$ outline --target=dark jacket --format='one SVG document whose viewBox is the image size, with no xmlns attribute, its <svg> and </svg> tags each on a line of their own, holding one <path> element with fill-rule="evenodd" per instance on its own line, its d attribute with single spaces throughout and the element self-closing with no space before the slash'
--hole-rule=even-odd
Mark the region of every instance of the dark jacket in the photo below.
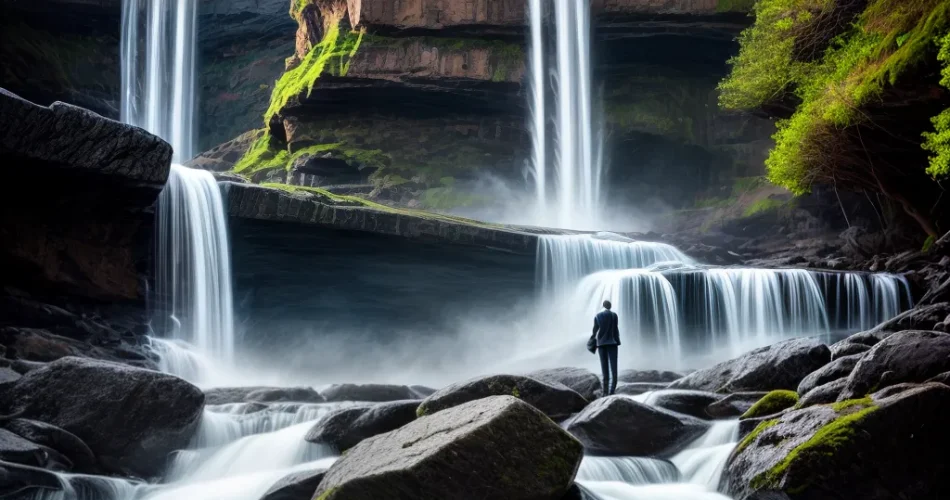
<svg viewBox="0 0 950 500">
<path fill-rule="evenodd" d="M 592 336 L 596 337 L 597 346 L 621 345 L 618 326 L 618 318 L 617 314 L 609 310 L 603 310 L 595 316 Z"/>
</svg>

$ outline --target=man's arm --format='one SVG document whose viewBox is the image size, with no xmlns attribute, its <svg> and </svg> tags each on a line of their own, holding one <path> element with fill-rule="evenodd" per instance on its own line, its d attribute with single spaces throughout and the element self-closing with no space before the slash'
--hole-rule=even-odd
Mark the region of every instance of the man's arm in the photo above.
<svg viewBox="0 0 950 500">
<path fill-rule="evenodd" d="M 592 337 L 597 335 L 599 328 L 597 318 L 595 315 L 593 329 L 592 333 Z"/>
</svg>

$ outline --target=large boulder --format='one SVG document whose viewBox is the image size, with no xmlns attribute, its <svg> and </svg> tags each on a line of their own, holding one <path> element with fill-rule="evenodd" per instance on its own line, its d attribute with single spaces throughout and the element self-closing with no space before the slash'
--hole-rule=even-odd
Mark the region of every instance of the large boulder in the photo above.
<svg viewBox="0 0 950 500">
<path fill-rule="evenodd" d="M 548 383 L 557 383 L 562 384 L 573 390 L 589 401 L 596 398 L 596 393 L 601 387 L 601 381 L 599 377 L 586 369 L 565 367 L 566 368 L 558 368 L 539 370 L 527 374 L 528 377 Z"/>
<path fill-rule="evenodd" d="M 847 338 L 830 346 L 831 352 L 831 359 L 834 361 L 840 358 L 864 353 L 868 351 L 872 346 L 862 343 L 851 342 Z"/>
<path fill-rule="evenodd" d="M 683 375 L 672 371 L 646 370 L 625 369 L 620 371 L 618 375 L 618 381 L 624 383 L 670 383 L 683 377 Z"/>
<path fill-rule="evenodd" d="M 723 395 L 701 391 L 683 390 L 676 390 L 672 389 L 657 391 L 648 395 L 644 401 L 648 405 L 703 419 L 710 419 L 711 417 L 706 410 L 708 406 L 722 399 Z"/>
<path fill-rule="evenodd" d="M 512 375 L 494 375 L 479 377 L 442 388 L 422 401 L 418 409 L 418 415 L 427 415 L 471 401 L 497 395 L 507 395 L 516 397 L 540 410 L 553 419 L 563 419 L 583 409 L 588 403 L 580 394 L 561 384 L 543 382 L 529 377 Z"/>
<path fill-rule="evenodd" d="M 58 427 L 46 423 L 33 420 L 16 418 L 9 421 L 4 424 L 5 429 L 29 441 L 56 451 L 70 461 L 72 472 L 93 473 L 98 472 L 95 455 L 83 441 L 74 435 Z"/>
<path fill-rule="evenodd" d="M 502 498 L 514 500 L 559 499 L 570 489 L 583 454 L 583 446 L 535 408 L 511 396 L 495 396 L 465 403 L 421 418 L 397 430 L 364 440 L 339 459 L 329 470 L 312 497 L 322 500 L 375 500 L 381 498 L 397 500 L 459 500 L 475 498 Z"/>
<path fill-rule="evenodd" d="M 950 388 L 941 384 L 926 384 L 884 397 L 883 393 L 834 405 L 821 405 L 789 412 L 777 418 L 763 422 L 738 445 L 729 459 L 722 476 L 720 490 L 737 500 L 790 498 L 796 500 L 821 500 L 837 498 L 881 500 L 899 498 L 947 498 L 950 494 L 950 484 L 946 480 L 950 467 L 950 461 L 943 460 L 934 444 L 950 442 L 950 428 L 944 420 L 950 408 Z"/>
<path fill-rule="evenodd" d="M 861 397 L 885 387 L 906 382 L 923 382 L 939 374 L 950 370 L 950 334 L 924 331 L 907 331 L 893 334 L 873 347 L 857 364 L 848 379 L 847 383 L 839 396 L 839 400 L 846 400 Z"/>
<path fill-rule="evenodd" d="M 260 403 L 283 402 L 314 403 L 320 403 L 326 401 L 321 394 L 309 387 L 291 387 L 287 388 L 275 387 L 233 387 L 229 388 L 213 388 L 205 391 L 206 404 L 215 405 L 237 403 Z"/>
<path fill-rule="evenodd" d="M 745 413 L 757 402 L 768 393 L 764 392 L 741 392 L 731 394 L 709 405 L 705 410 L 708 415 L 714 418 L 730 418 L 737 417 Z"/>
<path fill-rule="evenodd" d="M 326 469 L 319 468 L 312 470 L 300 471 L 291 473 L 277 481 L 263 496 L 260 500 L 310 500 L 318 486 L 323 479 L 326 473 Z"/>
<path fill-rule="evenodd" d="M 49 457 L 46 449 L 21 437 L 18 435 L 4 429 L 0 429 L 0 461 L 10 462 L 20 464 L 39 467 L 46 467 L 49 461 Z"/>
<path fill-rule="evenodd" d="M 827 346 L 814 339 L 802 338 L 785 341 L 751 351 L 739 357 L 693 373 L 672 383 L 670 388 L 691 389 L 723 393 L 750 391 L 767 391 L 775 389 L 795 390 L 805 377 L 830 361 L 830 351 Z"/>
<path fill-rule="evenodd" d="M 353 401 L 366 402 L 386 402 L 423 398 L 411 388 L 403 385 L 375 384 L 335 384 L 321 391 L 322 396 L 328 401 L 333 402 Z"/>
<path fill-rule="evenodd" d="M 798 386 L 797 391 L 800 396 L 809 393 L 814 388 L 839 379 L 848 377 L 862 358 L 864 354 L 856 354 L 854 355 L 841 357 L 822 367 L 808 375 Z"/>
<path fill-rule="evenodd" d="M 100 467 L 108 472 L 143 477 L 154 477 L 163 471 L 168 454 L 186 446 L 197 428 L 203 410 L 204 396 L 200 389 L 179 378 L 162 373 L 109 362 L 70 357 L 66 357 L 29 372 L 14 383 L 4 385 L 0 391 L 0 407 L 5 407 L 22 418 L 42 421 L 71 433 L 86 443 L 96 456 Z"/>
<path fill-rule="evenodd" d="M 360 406 L 342 409 L 327 416 L 319 421 L 307 434 L 306 440 L 310 442 L 326 444 L 341 452 L 347 450 L 367 438 L 397 429 L 411 422 L 416 419 L 416 411 L 420 404 L 418 400 L 409 400 L 375 404 L 371 406 Z"/>
<path fill-rule="evenodd" d="M 642 404 L 624 396 L 609 396 L 597 400 L 589 405 L 580 413 L 567 422 L 565 428 L 583 443 L 587 451 L 592 454 L 639 456 L 670 455 L 680 450 L 706 430 L 709 425 L 698 419 Z"/>
</svg>

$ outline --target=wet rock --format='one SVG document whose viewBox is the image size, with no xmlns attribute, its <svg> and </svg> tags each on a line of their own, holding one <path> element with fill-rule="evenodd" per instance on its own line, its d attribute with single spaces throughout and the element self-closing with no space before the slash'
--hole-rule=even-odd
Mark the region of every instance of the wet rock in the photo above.
<svg viewBox="0 0 950 500">
<path fill-rule="evenodd" d="M 714 418 L 731 418 L 740 416 L 746 412 L 758 401 L 768 393 L 764 392 L 740 392 L 731 394 L 707 406 L 705 411 L 710 416 Z"/>
<path fill-rule="evenodd" d="M 855 343 L 845 340 L 836 343 L 830 346 L 831 354 L 831 360 L 834 361 L 840 358 L 864 353 L 870 350 L 871 346 L 860 343 Z"/>
<path fill-rule="evenodd" d="M 861 343 L 872 346 L 896 332 L 910 330 L 919 330 L 930 331 L 935 330 L 935 326 L 942 323 L 950 313 L 950 303 L 942 302 L 928 305 L 919 305 L 877 326 L 871 330 L 853 335 L 845 340 L 855 343 Z"/>
<path fill-rule="evenodd" d="M 525 374 L 529 377 L 543 382 L 563 384 L 576 392 L 589 401 L 595 399 L 595 394 L 601 387 L 601 382 L 599 377 L 586 369 L 565 367 L 566 368 L 559 368 L 540 370 Z"/>
<path fill-rule="evenodd" d="M 776 390 L 768 393 L 761 399 L 754 404 L 751 408 L 740 417 L 741 420 L 759 418 L 776 414 L 794 406 L 798 403 L 798 395 L 795 391 L 785 390 Z"/>
<path fill-rule="evenodd" d="M 382 403 L 373 405 L 341 409 L 318 422 L 307 434 L 306 440 L 310 442 L 326 444 L 341 452 L 347 450 L 367 438 L 397 429 L 416 419 L 416 411 L 420 404 L 418 400 L 410 400 Z"/>
<path fill-rule="evenodd" d="M 280 402 L 318 403 L 326 401 L 321 394 L 309 387 L 294 387 L 290 388 L 272 387 L 236 387 L 232 388 L 213 388 L 205 391 L 206 404 L 215 405 L 235 403 L 252 402 L 265 403 Z"/>
<path fill-rule="evenodd" d="M 318 486 L 323 479 L 326 473 L 326 469 L 318 469 L 316 470 L 301 471 L 289 474 L 275 483 L 264 495 L 260 500 L 310 500 Z"/>
<path fill-rule="evenodd" d="M 709 427 L 706 423 L 696 418 L 645 405 L 623 396 L 609 396 L 594 401 L 581 412 L 566 423 L 565 428 L 582 442 L 586 450 L 593 454 L 646 456 L 674 454 L 704 432 Z"/>
<path fill-rule="evenodd" d="M 677 380 L 683 377 L 683 375 L 672 371 L 644 370 L 640 370 L 626 369 L 619 372 L 618 377 L 618 381 L 624 383 L 669 383 Z"/>
<path fill-rule="evenodd" d="M 785 341 L 751 351 L 739 357 L 693 373 L 671 384 L 670 388 L 699 390 L 723 393 L 757 391 L 779 389 L 795 390 L 800 382 L 809 374 L 830 361 L 830 351 L 828 347 L 814 339 L 803 338 Z"/>
<path fill-rule="evenodd" d="M 10 367 L 0 367 L 0 384 L 7 382 L 11 382 L 15 381 L 21 377 L 21 375 Z"/>
<path fill-rule="evenodd" d="M 328 401 L 333 402 L 351 401 L 374 402 L 385 402 L 416 399 L 421 399 L 417 393 L 407 386 L 399 385 L 375 384 L 339 384 L 331 386 L 320 392 Z"/>
<path fill-rule="evenodd" d="M 848 377 L 865 354 L 862 353 L 849 356 L 841 357 L 822 367 L 808 375 L 799 385 L 797 390 L 798 394 L 803 395 L 809 392 L 819 386 L 839 379 Z"/>
<path fill-rule="evenodd" d="M 494 396 L 465 403 L 421 418 L 397 430 L 364 440 L 334 463 L 312 496 L 323 500 L 429 499 L 458 500 L 475 498 L 536 499 L 559 499 L 571 486 L 583 453 L 582 445 L 533 407 L 511 396 Z"/>
<path fill-rule="evenodd" d="M 834 403 L 838 398 L 841 392 L 847 384 L 847 378 L 841 378 L 814 388 L 800 397 L 799 403 L 801 407 L 807 407 L 819 404 L 827 404 Z"/>
<path fill-rule="evenodd" d="M 931 382 L 941 383 L 950 386 L 950 372 L 944 372 L 926 381 Z"/>
<path fill-rule="evenodd" d="M 92 474 L 97 472 L 96 459 L 93 453 L 83 441 L 74 435 L 58 427 L 42 422 L 26 419 L 13 419 L 4 424 L 5 429 L 29 441 L 56 451 L 71 462 L 71 471 Z"/>
<path fill-rule="evenodd" d="M 32 498 L 28 491 L 44 490 L 51 491 L 58 491 L 62 489 L 60 481 L 55 474 L 39 468 L 27 467 L 8 462 L 0 461 L 0 489 L 9 499 Z"/>
<path fill-rule="evenodd" d="M 4 429 L 0 429 L 0 461 L 10 462 L 25 465 L 39 467 L 45 467 L 48 461 L 48 454 L 45 448 L 29 441 L 18 435 Z"/>
<path fill-rule="evenodd" d="M 418 408 L 418 415 L 429 415 L 460 404 L 490 396 L 507 395 L 516 397 L 540 410 L 553 419 L 557 420 L 565 418 L 583 409 L 588 402 L 576 392 L 561 384 L 544 382 L 523 376 L 509 375 L 494 375 L 479 377 L 445 387 L 425 399 Z"/>
<path fill-rule="evenodd" d="M 906 382 L 923 382 L 930 378 L 950 370 L 950 334 L 924 331 L 907 331 L 894 334 L 873 347 L 856 365 L 839 397 L 840 401 L 859 398 L 888 386 Z"/>
<path fill-rule="evenodd" d="M 85 442 L 94 453 L 100 466 L 107 472 L 145 477 L 152 477 L 162 472 L 168 454 L 186 446 L 197 428 L 204 404 L 204 395 L 199 389 L 179 378 L 162 373 L 109 362 L 70 357 L 66 357 L 29 372 L 13 384 L 5 384 L 0 392 L 0 403 L 21 418 L 42 421 L 61 428 Z"/>
<path fill-rule="evenodd" d="M 708 406 L 720 400 L 723 396 L 718 394 L 701 391 L 683 390 L 662 390 L 649 395 L 645 401 L 648 405 L 703 419 L 711 419 L 710 415 L 707 414 L 706 409 Z"/>
<path fill-rule="evenodd" d="M 797 500 L 822 500 L 833 498 L 889 499 L 894 498 L 946 498 L 950 493 L 950 484 L 945 480 L 950 470 L 950 462 L 935 457 L 934 443 L 950 442 L 950 428 L 943 422 L 950 407 L 950 387 L 939 384 L 926 384 L 887 397 L 877 394 L 863 400 L 852 400 L 845 404 L 815 406 L 790 412 L 761 424 L 739 444 L 729 459 L 722 476 L 719 490 L 738 500 L 773 498 L 793 498 Z"/>
<path fill-rule="evenodd" d="M 660 383 L 639 382 L 635 383 L 619 383 L 616 389 L 616 394 L 631 395 L 631 396 L 640 395 L 649 392 L 667 389 L 669 387 L 669 383 Z M 597 390 L 597 397 L 601 397 L 601 392 Z"/>
</svg>

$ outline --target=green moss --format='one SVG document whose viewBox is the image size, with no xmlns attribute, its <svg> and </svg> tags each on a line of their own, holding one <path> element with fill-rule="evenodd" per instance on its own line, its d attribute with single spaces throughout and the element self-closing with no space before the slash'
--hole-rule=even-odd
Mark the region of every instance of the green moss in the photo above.
<svg viewBox="0 0 950 500">
<path fill-rule="evenodd" d="M 923 136 L 924 140 L 922 148 L 931 153 L 929 165 L 926 172 L 936 179 L 950 175 L 950 108 L 932 118 L 934 132 L 925 132 Z M 950 32 L 937 41 L 939 46 L 938 59 L 943 65 L 941 84 L 950 88 Z"/>
<path fill-rule="evenodd" d="M 424 405 L 420 404 L 416 411 L 416 417 L 419 418 L 426 416 L 428 413 L 428 409 L 429 408 Z"/>
<path fill-rule="evenodd" d="M 756 489 L 778 488 L 790 467 L 795 467 L 798 463 L 820 469 L 823 458 L 833 456 L 840 447 L 853 440 L 858 430 L 858 425 L 867 415 L 879 409 L 875 406 L 870 406 L 855 412 L 840 416 L 822 427 L 808 440 L 790 451 L 783 460 L 770 469 L 754 477 L 749 485 Z M 820 480 L 820 474 L 811 474 L 804 484 L 786 484 L 781 487 L 787 491 L 794 493 L 803 491 L 808 488 L 813 480 Z M 850 408 L 857 405 L 853 404 L 844 408 Z"/>
<path fill-rule="evenodd" d="M 930 235 L 925 241 L 922 247 L 921 251 L 924 253 L 929 253 L 933 246 L 936 241 L 936 237 L 934 235 Z"/>
<path fill-rule="evenodd" d="M 520 392 L 517 386 L 512 389 L 511 394 L 513 397 L 521 399 L 520 398 Z"/>
<path fill-rule="evenodd" d="M 743 419 L 756 418 L 774 414 L 791 407 L 798 403 L 799 397 L 795 391 L 785 390 L 776 390 L 768 393 L 758 401 L 747 411 L 739 418 Z"/>
<path fill-rule="evenodd" d="M 753 203 L 746 208 L 743 214 L 744 217 L 750 217 L 762 213 L 777 209 L 785 205 L 785 202 L 769 198 L 764 198 Z"/>
<path fill-rule="evenodd" d="M 769 428 L 779 424 L 779 419 L 773 419 L 762 422 L 752 431 L 738 444 L 733 452 L 734 455 L 739 453 L 747 447 L 763 432 Z"/>
<path fill-rule="evenodd" d="M 274 86 L 269 106 L 264 117 L 266 123 L 286 105 L 290 99 L 305 92 L 309 96 L 321 75 L 328 70 L 332 75 L 345 76 L 348 70 L 350 61 L 357 51 L 363 38 L 365 30 L 347 32 L 341 37 L 339 20 L 330 20 L 327 24 L 322 40 L 310 50 L 298 66 L 284 73 Z"/>
<path fill-rule="evenodd" d="M 329 489 L 322 494 L 318 497 L 317 497 L 313 500 L 330 500 L 334 495 L 338 489 L 338 488 L 334 487 Z"/>
<path fill-rule="evenodd" d="M 290 154 L 284 149 L 277 149 L 274 145 L 270 134 L 265 130 L 263 134 L 258 138 L 238 161 L 232 169 L 236 173 L 250 176 L 250 175 L 271 170 L 277 170 L 286 168 L 286 165 L 290 158 Z"/>
<path fill-rule="evenodd" d="M 861 407 L 869 406 L 874 404 L 872 398 L 869 396 L 863 398 L 847 400 L 846 401 L 834 403 L 830 405 L 833 410 L 839 413 L 851 408 L 858 406 L 863 406 Z"/>
</svg>

